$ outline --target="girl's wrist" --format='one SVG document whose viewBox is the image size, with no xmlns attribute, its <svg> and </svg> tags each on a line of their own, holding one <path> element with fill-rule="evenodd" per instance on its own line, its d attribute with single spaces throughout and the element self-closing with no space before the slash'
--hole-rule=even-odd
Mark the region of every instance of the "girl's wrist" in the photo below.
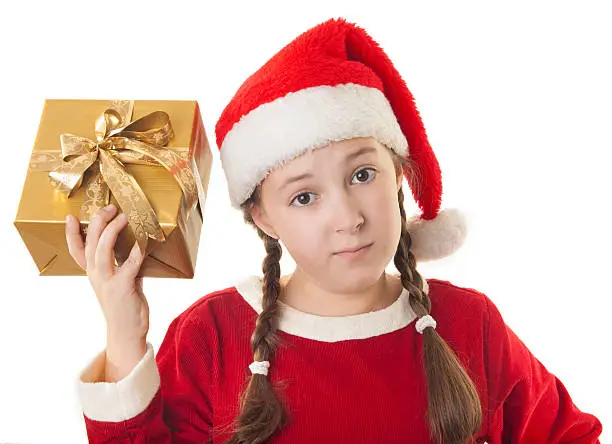
<svg viewBox="0 0 612 444">
<path fill-rule="evenodd" d="M 131 334 L 127 334 L 126 332 L 119 329 L 115 329 L 107 328 L 106 339 L 107 337 L 107 344 L 111 345 L 109 344 L 120 346 L 135 346 L 139 345 L 146 344 L 146 338 L 147 334 L 139 334 L 135 333 Z"/>
<path fill-rule="evenodd" d="M 126 377 L 142 359 L 146 352 L 146 337 L 141 340 L 133 343 L 129 342 L 108 342 L 106 350 L 105 380 L 108 382 L 116 382 Z"/>
</svg>

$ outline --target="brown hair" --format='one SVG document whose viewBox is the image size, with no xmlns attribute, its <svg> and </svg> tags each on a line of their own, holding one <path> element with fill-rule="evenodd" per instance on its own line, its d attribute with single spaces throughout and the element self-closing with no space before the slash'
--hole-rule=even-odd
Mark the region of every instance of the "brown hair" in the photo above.
<svg viewBox="0 0 612 444">
<path fill-rule="evenodd" d="M 428 388 L 428 409 L 427 416 L 432 437 L 440 444 L 462 444 L 469 441 L 480 428 L 482 420 L 481 406 L 477 390 L 455 354 L 434 328 L 426 328 L 423 332 L 423 359 Z M 240 400 L 240 412 L 234 423 L 234 434 L 225 444 L 250 444 L 263 443 L 288 422 L 287 413 L 267 376 L 253 373 Z M 271 360 L 278 342 L 277 332 L 277 302 L 280 292 L 280 260 L 282 252 L 279 242 L 262 231 L 254 222 L 249 211 L 252 206 L 260 204 L 260 186 L 242 206 L 244 221 L 254 226 L 264 243 L 267 254 L 263 262 L 263 309 L 257 320 L 251 343 L 255 360 Z M 408 290 L 411 307 L 419 318 L 430 313 L 431 305 L 430 299 L 423 289 L 423 279 L 416 269 L 416 260 L 411 251 L 412 240 L 407 228 L 403 191 L 401 187 L 397 195 L 402 222 L 400 241 L 394 259 L 394 263 L 401 276 L 402 286 Z M 402 158 L 387 148 L 393 158 L 396 168 L 408 168 L 409 172 L 414 172 L 409 159 Z M 412 179 L 418 185 L 413 174 Z"/>
</svg>

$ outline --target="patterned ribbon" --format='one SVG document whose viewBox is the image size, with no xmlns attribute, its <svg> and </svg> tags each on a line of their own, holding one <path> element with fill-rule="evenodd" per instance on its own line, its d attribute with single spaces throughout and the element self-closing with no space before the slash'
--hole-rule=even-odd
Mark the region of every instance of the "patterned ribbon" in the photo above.
<svg viewBox="0 0 612 444">
<path fill-rule="evenodd" d="M 135 121 L 131 121 L 135 101 L 127 100 L 116 100 L 96 119 L 95 130 L 96 141 L 65 132 L 60 136 L 61 152 L 33 152 L 29 168 L 35 171 L 48 171 L 51 185 L 70 196 L 82 185 L 86 171 L 91 173 L 85 189 L 86 197 L 80 209 L 80 220 L 91 220 L 95 212 L 107 205 L 112 194 L 127 217 L 141 251 L 146 252 L 149 238 L 165 243 L 165 237 L 154 210 L 134 177 L 125 169 L 124 164 L 161 165 L 170 172 L 178 183 L 182 191 L 188 216 L 198 203 L 197 179 L 187 160 L 188 152 L 175 151 L 164 147 L 174 135 L 168 114 L 162 111 L 155 111 Z"/>
</svg>

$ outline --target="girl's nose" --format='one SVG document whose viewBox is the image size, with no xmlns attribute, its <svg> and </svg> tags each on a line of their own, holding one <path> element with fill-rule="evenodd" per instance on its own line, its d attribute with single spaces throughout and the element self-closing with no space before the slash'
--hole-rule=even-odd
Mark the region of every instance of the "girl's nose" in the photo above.
<svg viewBox="0 0 612 444">
<path fill-rule="evenodd" d="M 351 233 L 359 230 L 365 221 L 365 219 L 360 209 L 360 206 L 356 200 L 346 193 L 342 193 L 334 203 L 332 210 L 334 214 L 333 219 L 336 225 L 336 230 L 339 232 L 349 232 Z"/>
</svg>

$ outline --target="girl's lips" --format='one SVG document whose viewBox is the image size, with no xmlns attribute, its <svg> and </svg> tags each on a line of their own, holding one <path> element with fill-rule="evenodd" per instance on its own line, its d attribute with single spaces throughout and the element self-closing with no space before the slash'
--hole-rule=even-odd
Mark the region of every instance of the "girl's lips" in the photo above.
<svg viewBox="0 0 612 444">
<path fill-rule="evenodd" d="M 369 244 L 357 250 L 353 251 L 347 251 L 335 253 L 334 254 L 338 256 L 349 258 L 356 257 L 360 256 L 366 252 L 370 250 L 368 249 L 374 244 L 372 243 Z"/>
</svg>

